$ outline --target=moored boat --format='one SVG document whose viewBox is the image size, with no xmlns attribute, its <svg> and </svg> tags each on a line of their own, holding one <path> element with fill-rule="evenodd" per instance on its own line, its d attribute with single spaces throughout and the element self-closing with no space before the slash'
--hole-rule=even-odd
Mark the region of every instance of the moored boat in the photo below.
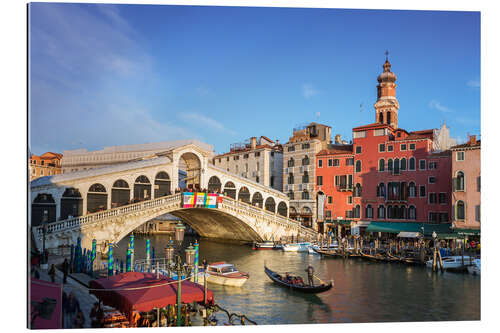
<svg viewBox="0 0 500 333">
<path fill-rule="evenodd" d="M 311 244 L 310 242 L 304 242 L 300 243 L 296 243 L 284 244 L 282 249 L 286 252 L 308 252 L 308 247 L 312 245 Z"/>
<path fill-rule="evenodd" d="M 471 264 L 472 260 L 473 259 L 468 256 L 449 256 L 445 257 L 442 257 L 443 268 L 446 269 L 456 270 L 459 269 L 465 269 L 465 267 Z M 429 269 L 433 267 L 433 259 L 426 261 L 426 265 Z M 440 262 L 438 259 L 437 264 L 437 268 L 441 268 L 440 266 Z"/>
<path fill-rule="evenodd" d="M 207 282 L 217 284 L 229 286 L 241 286 L 249 279 L 249 273 L 239 272 L 234 265 L 223 262 L 216 262 L 208 265 L 207 272 Z"/>
<path fill-rule="evenodd" d="M 302 277 L 290 277 L 295 279 L 297 283 L 290 283 L 285 280 L 285 277 L 275 272 L 264 266 L 265 272 L 268 277 L 274 282 L 279 285 L 296 291 L 307 293 L 319 293 L 324 292 L 330 290 L 333 286 L 333 281 L 331 281 L 327 284 L 323 282 L 321 285 L 311 286 L 304 284 Z"/>
<path fill-rule="evenodd" d="M 469 273 L 470 274 L 477 275 L 481 275 L 481 260 L 479 259 L 474 259 L 472 265 L 468 266 L 467 269 Z"/>
<path fill-rule="evenodd" d="M 254 245 L 254 249 L 259 250 L 271 250 L 275 248 L 275 246 L 274 242 L 270 241 L 264 241 L 266 242 L 259 243 L 255 243 Z"/>
</svg>

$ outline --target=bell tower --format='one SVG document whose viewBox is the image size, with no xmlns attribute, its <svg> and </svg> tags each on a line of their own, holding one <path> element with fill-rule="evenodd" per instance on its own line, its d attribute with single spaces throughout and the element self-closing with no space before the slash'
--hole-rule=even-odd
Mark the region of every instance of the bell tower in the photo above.
<svg viewBox="0 0 500 333">
<path fill-rule="evenodd" d="M 398 114 L 399 104 L 396 98 L 396 75 L 390 71 L 391 65 L 388 60 L 388 51 L 386 51 L 386 60 L 383 66 L 383 72 L 378 76 L 377 80 L 379 84 L 377 86 L 377 101 L 374 105 L 376 113 L 376 118 L 375 122 L 389 125 L 394 128 L 398 128 Z"/>
</svg>

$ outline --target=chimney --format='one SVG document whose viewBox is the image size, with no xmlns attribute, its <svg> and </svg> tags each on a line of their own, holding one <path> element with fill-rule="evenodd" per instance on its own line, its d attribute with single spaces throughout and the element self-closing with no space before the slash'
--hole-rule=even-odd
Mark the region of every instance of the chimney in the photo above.
<svg viewBox="0 0 500 333">
<path fill-rule="evenodd" d="M 476 139 L 476 135 L 471 135 L 470 138 L 469 142 L 471 145 L 475 145 L 477 143 Z"/>
<path fill-rule="evenodd" d="M 251 149 L 255 149 L 257 144 L 257 138 L 255 137 L 251 137 L 250 139 L 251 145 Z"/>
<path fill-rule="evenodd" d="M 338 133 L 335 137 L 335 144 L 341 144 L 341 135 L 339 134 Z"/>
</svg>

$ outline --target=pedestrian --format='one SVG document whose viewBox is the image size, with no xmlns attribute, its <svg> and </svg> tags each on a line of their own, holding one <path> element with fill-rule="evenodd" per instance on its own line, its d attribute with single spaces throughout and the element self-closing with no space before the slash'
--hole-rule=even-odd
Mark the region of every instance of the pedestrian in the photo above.
<svg viewBox="0 0 500 333">
<path fill-rule="evenodd" d="M 67 302 L 66 315 L 67 313 L 66 319 L 66 323 L 67 327 L 65 328 L 72 328 L 77 314 L 80 309 L 79 303 L 74 296 L 72 292 L 69 295 Z"/>
<path fill-rule="evenodd" d="M 51 282 L 54 283 L 55 283 L 55 277 L 56 271 L 55 273 L 55 268 L 54 264 L 52 264 L 50 269 L 49 271 L 49 275 L 51 279 Z"/>
<path fill-rule="evenodd" d="M 95 328 L 99 328 L 102 326 L 102 322 L 104 315 L 104 314 L 99 302 L 95 302 L 93 307 L 91 310 L 90 315 L 91 323 L 91 327 Z"/>
<path fill-rule="evenodd" d="M 313 278 L 314 274 L 314 268 L 309 264 L 306 270 L 305 270 L 307 273 L 308 274 L 308 278 L 309 286 L 313 286 L 314 284 Z"/>
<path fill-rule="evenodd" d="M 73 322 L 73 328 L 83 328 L 85 323 L 85 318 L 82 311 L 80 310 L 79 310 Z"/>
<path fill-rule="evenodd" d="M 66 284 L 67 280 L 67 276 L 69 271 L 69 264 L 67 259 L 66 257 L 63 263 L 63 284 Z"/>
</svg>

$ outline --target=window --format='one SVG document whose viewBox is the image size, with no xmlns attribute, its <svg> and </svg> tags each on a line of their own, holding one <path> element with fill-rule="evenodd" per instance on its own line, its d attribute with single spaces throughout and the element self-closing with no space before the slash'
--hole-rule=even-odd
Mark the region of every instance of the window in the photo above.
<svg viewBox="0 0 500 333">
<path fill-rule="evenodd" d="M 395 217 L 393 215 L 393 211 L 392 206 L 388 205 L 390 206 L 387 206 L 387 218 L 391 218 Z"/>
<path fill-rule="evenodd" d="M 386 194 L 385 189 L 385 185 L 384 183 L 380 183 L 377 187 L 377 197 L 385 197 Z"/>
<path fill-rule="evenodd" d="M 319 159 L 318 162 L 318 168 L 322 168 L 323 164 L 323 160 L 321 159 Z"/>
<path fill-rule="evenodd" d="M 414 182 L 410 182 L 408 188 L 408 196 L 411 197 L 416 197 L 416 187 Z"/>
<path fill-rule="evenodd" d="M 310 143 L 303 143 L 302 145 L 302 149 L 309 149 L 310 147 Z"/>
<path fill-rule="evenodd" d="M 390 152 L 394 151 L 393 150 L 393 145 L 388 145 L 387 147 L 387 151 Z"/>
<path fill-rule="evenodd" d="M 351 210 L 347 210 L 349 211 L 345 211 L 345 217 L 348 218 L 352 218 L 353 216 L 353 211 Z"/>
<path fill-rule="evenodd" d="M 426 189 L 425 185 L 420 185 L 420 197 L 426 197 Z"/>
<path fill-rule="evenodd" d="M 449 222 L 448 213 L 439 213 L 439 222 L 442 223 Z"/>
<path fill-rule="evenodd" d="M 379 152 L 385 152 L 385 144 L 381 143 L 383 144 L 379 144 Z"/>
<path fill-rule="evenodd" d="M 438 222 L 437 220 L 438 214 L 434 212 L 429 212 L 429 222 L 434 222 L 434 223 Z"/>
<path fill-rule="evenodd" d="M 379 171 L 385 171 L 385 161 L 386 160 L 383 159 L 379 160 Z"/>
<path fill-rule="evenodd" d="M 414 143 L 409 145 L 409 150 L 415 150 L 416 148 L 415 144 Z"/>
<path fill-rule="evenodd" d="M 360 146 L 356 146 L 355 151 L 356 154 L 360 154 L 362 151 L 362 147 Z"/>
<path fill-rule="evenodd" d="M 395 159 L 394 160 L 394 172 L 392 173 L 396 174 L 399 174 L 400 166 L 399 159 L 397 158 Z"/>
<path fill-rule="evenodd" d="M 306 155 L 302 160 L 302 165 L 305 166 L 309 165 L 309 157 Z"/>
<path fill-rule="evenodd" d="M 289 191 L 288 194 L 288 196 L 290 200 L 294 200 L 294 192 L 293 191 Z"/>
<path fill-rule="evenodd" d="M 289 173 L 288 178 L 288 184 L 294 184 L 294 178 L 293 173 Z"/>
<path fill-rule="evenodd" d="M 328 159 L 328 167 L 332 167 L 333 165 L 333 160 L 332 159 Z"/>
<path fill-rule="evenodd" d="M 436 183 L 436 178 L 434 176 L 430 176 L 428 179 L 429 184 L 433 184 Z"/>
<path fill-rule="evenodd" d="M 259 182 L 259 178 L 260 177 L 256 176 L 256 180 L 255 180 L 258 184 Z"/>
<path fill-rule="evenodd" d="M 327 219 L 331 219 L 332 212 L 330 211 L 332 210 L 326 210 L 325 213 L 325 218 Z"/>
<path fill-rule="evenodd" d="M 239 156 L 235 156 L 234 155 L 233 160 L 239 160 Z"/>
<path fill-rule="evenodd" d="M 385 207 L 383 205 L 379 205 L 378 209 L 377 210 L 377 218 L 385 218 Z"/>
<path fill-rule="evenodd" d="M 426 160 L 419 160 L 419 169 L 421 170 L 425 170 L 426 168 Z"/>
<path fill-rule="evenodd" d="M 405 144 L 401 144 L 400 147 L 401 152 L 402 151 L 406 151 L 407 149 L 407 145 Z"/>
<path fill-rule="evenodd" d="M 415 158 L 413 157 L 412 156 L 409 160 L 409 168 L 407 169 L 411 170 L 415 170 L 416 166 Z"/>
<path fill-rule="evenodd" d="M 465 220 L 465 205 L 464 201 L 458 200 L 455 206 L 456 210 L 456 220 Z"/>
<path fill-rule="evenodd" d="M 254 155 L 256 157 L 260 157 L 260 152 L 255 152 Z M 274 156 L 274 152 L 271 152 L 271 156 Z"/>
<path fill-rule="evenodd" d="M 465 176 L 463 172 L 462 171 L 458 171 L 454 180 L 454 184 L 453 184 L 455 193 L 457 191 L 465 191 Z"/>
<path fill-rule="evenodd" d="M 476 218 L 474 219 L 478 222 L 480 222 L 480 205 L 476 205 L 475 208 Z"/>
<path fill-rule="evenodd" d="M 400 169 L 401 171 L 405 171 L 407 168 L 407 162 L 406 158 L 402 158 L 400 162 Z"/>
<path fill-rule="evenodd" d="M 333 165 L 337 167 L 338 166 L 340 166 L 340 160 L 338 159 L 334 159 L 333 161 Z"/>
<path fill-rule="evenodd" d="M 428 163 L 428 168 L 429 170 L 434 169 L 438 168 L 437 167 L 437 162 L 433 161 Z"/>
<path fill-rule="evenodd" d="M 250 154 L 244 154 L 243 157 L 244 159 L 248 159 L 249 155 Z"/>
<path fill-rule="evenodd" d="M 327 200 L 328 204 L 332 204 L 333 200 L 332 196 L 328 196 Z"/>
<path fill-rule="evenodd" d="M 317 176 L 317 185 L 319 186 L 323 185 L 323 176 Z"/>
<path fill-rule="evenodd" d="M 353 138 L 362 138 L 366 137 L 366 131 L 360 131 L 356 132 L 353 132 Z"/>
<path fill-rule="evenodd" d="M 387 169 L 388 171 L 392 171 L 393 169 L 393 160 L 391 159 L 389 159 L 387 163 Z"/>
<path fill-rule="evenodd" d="M 347 158 L 346 161 L 346 166 L 350 166 L 354 165 L 354 159 L 352 158 Z"/>
<path fill-rule="evenodd" d="M 456 152 L 456 160 L 459 161 L 464 161 L 465 159 L 465 152 L 463 151 L 458 151 L 460 152 Z"/>
<path fill-rule="evenodd" d="M 477 178 L 477 191 L 480 192 L 481 190 L 481 178 L 479 175 Z"/>
<path fill-rule="evenodd" d="M 446 204 L 446 193 L 439 193 L 438 201 L 439 199 L 439 204 Z"/>
<path fill-rule="evenodd" d="M 437 198 L 436 193 L 429 193 L 429 204 L 436 204 L 437 202 Z"/>
<path fill-rule="evenodd" d="M 229 161 L 229 157 L 228 158 L 227 156 L 226 161 Z"/>
<path fill-rule="evenodd" d="M 347 198 L 347 202 L 348 204 L 352 204 L 353 202 L 353 197 L 352 196 L 348 196 Z"/>
<path fill-rule="evenodd" d="M 373 218 L 373 209 L 371 205 L 369 204 L 366 206 L 365 213 L 366 218 Z"/>
<path fill-rule="evenodd" d="M 292 158 L 289 159 L 287 163 L 288 167 L 294 167 L 294 159 Z"/>
<path fill-rule="evenodd" d="M 356 207 L 354 209 L 354 218 L 360 218 L 360 205 L 356 205 Z"/>
<path fill-rule="evenodd" d="M 42 160 L 41 163 L 41 165 L 44 165 L 45 163 L 46 162 Z"/>
<path fill-rule="evenodd" d="M 354 197 L 361 197 L 362 192 L 362 188 L 360 184 L 358 183 L 357 183 L 354 189 Z"/>
<path fill-rule="evenodd" d="M 306 190 L 305 189 L 302 193 L 302 199 L 305 200 L 309 200 L 309 192 Z"/>
<path fill-rule="evenodd" d="M 356 164 L 355 171 L 357 172 L 361 172 L 361 162 L 359 159 L 357 162 L 356 160 Z"/>
<path fill-rule="evenodd" d="M 337 175 L 335 175 L 334 180 L 334 184 L 335 186 L 339 186 L 340 184 L 339 178 L 341 178 Z"/>
<path fill-rule="evenodd" d="M 295 151 L 295 147 L 296 146 L 292 145 L 288 147 L 287 150 L 288 152 L 292 152 Z"/>
<path fill-rule="evenodd" d="M 309 172 L 305 171 L 303 176 L 302 177 L 302 183 L 306 183 L 305 184 L 309 183 L 309 180 L 308 173 Z"/>
<path fill-rule="evenodd" d="M 410 206 L 408 209 L 408 218 L 411 219 L 415 220 L 416 218 L 416 208 L 414 206 Z"/>
</svg>

